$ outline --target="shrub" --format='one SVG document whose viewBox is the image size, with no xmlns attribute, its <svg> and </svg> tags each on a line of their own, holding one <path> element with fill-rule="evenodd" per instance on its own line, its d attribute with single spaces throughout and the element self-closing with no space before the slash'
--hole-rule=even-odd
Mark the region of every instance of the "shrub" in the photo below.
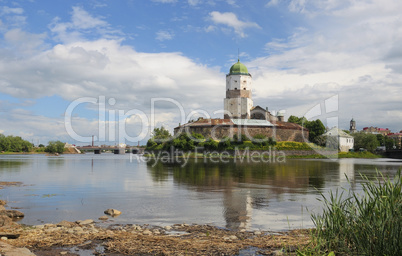
<svg viewBox="0 0 402 256">
<path fill-rule="evenodd" d="M 364 194 L 360 195 L 349 189 L 347 197 L 337 191 L 335 193 L 330 192 L 329 199 L 323 195 L 321 200 L 325 206 L 322 215 L 312 215 L 312 219 L 316 227 L 313 233 L 313 241 L 321 251 L 330 250 L 334 250 L 340 255 L 399 255 L 402 250 L 402 181 L 401 170 L 399 170 L 393 181 L 389 178 L 386 178 L 379 172 L 381 179 L 376 179 L 375 182 L 369 181 L 367 177 L 362 175 L 361 176 L 365 182 L 362 186 Z"/>
<path fill-rule="evenodd" d="M 300 142 L 284 141 L 280 142 L 277 142 L 275 147 L 279 150 L 311 150 L 311 146 L 308 145 L 310 144 Z"/>
<path fill-rule="evenodd" d="M 50 141 L 48 144 L 48 145 L 45 150 L 45 152 L 52 153 L 60 153 L 60 154 L 64 152 L 64 143 L 60 141 Z"/>
</svg>

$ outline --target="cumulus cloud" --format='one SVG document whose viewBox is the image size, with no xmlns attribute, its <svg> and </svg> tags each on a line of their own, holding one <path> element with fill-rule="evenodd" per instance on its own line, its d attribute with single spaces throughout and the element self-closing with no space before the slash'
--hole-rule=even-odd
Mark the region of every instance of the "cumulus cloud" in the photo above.
<svg viewBox="0 0 402 256">
<path fill-rule="evenodd" d="M 156 33 L 156 39 L 160 41 L 171 40 L 174 38 L 174 33 L 169 31 L 168 31 L 161 30 Z"/>
<path fill-rule="evenodd" d="M 111 29 L 109 24 L 100 17 L 94 17 L 85 10 L 80 7 L 76 6 L 72 8 L 72 14 L 71 21 L 67 22 L 63 22 L 57 17 L 55 18 L 50 26 L 50 31 L 54 33 L 55 39 L 61 42 L 66 43 L 83 40 L 88 37 L 99 38 L 117 38 L 121 36 L 121 32 L 116 30 Z"/>
<path fill-rule="evenodd" d="M 253 22 L 248 22 L 239 20 L 235 14 L 230 12 L 227 12 L 223 13 L 216 11 L 214 11 L 209 13 L 210 18 L 215 24 L 220 25 L 224 25 L 228 27 L 233 29 L 235 33 L 239 35 L 241 37 L 246 37 L 246 33 L 243 31 L 247 28 L 260 28 L 260 27 L 257 23 Z"/>
<path fill-rule="evenodd" d="M 275 109 L 288 108 L 287 113 L 293 113 L 301 116 L 308 112 L 311 107 L 332 95 L 339 95 L 339 120 L 341 128 L 347 128 L 349 120 L 353 117 L 357 119 L 360 129 L 365 126 L 385 126 L 391 128 L 395 131 L 402 127 L 402 121 L 394 118 L 402 114 L 402 110 L 397 110 L 398 100 L 396 95 L 401 95 L 400 82 L 402 78 L 401 61 L 396 57 L 400 51 L 395 48 L 396 43 L 402 44 L 400 33 L 402 24 L 398 10 L 402 8 L 402 3 L 373 1 L 362 3 L 348 3 L 328 1 L 329 7 L 302 1 L 292 1 L 294 10 L 303 10 L 308 21 L 316 25 L 296 29 L 293 35 L 286 38 L 276 38 L 266 44 L 266 49 L 270 52 L 269 56 L 255 59 L 246 64 L 253 75 L 256 95 L 255 101 L 265 103 Z M 319 10 L 329 16 L 324 20 L 319 15 Z M 272 4 L 281 4 L 277 1 L 271 1 Z M 314 17 L 310 14 L 316 13 Z"/>
</svg>

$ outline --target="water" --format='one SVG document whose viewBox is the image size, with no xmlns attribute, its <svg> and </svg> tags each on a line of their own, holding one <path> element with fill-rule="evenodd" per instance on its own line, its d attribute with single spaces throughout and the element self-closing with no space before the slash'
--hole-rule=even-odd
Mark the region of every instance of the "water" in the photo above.
<svg viewBox="0 0 402 256">
<path fill-rule="evenodd" d="M 45 223 L 55 223 L 65 220 L 71 221 L 89 219 L 97 220 L 107 208 L 119 209 L 123 213 L 115 218 L 111 218 L 110 223 L 123 224 L 136 224 L 167 225 L 179 223 L 209 224 L 231 229 L 263 230 L 278 231 L 296 228 L 307 228 L 313 226 L 310 217 L 310 212 L 321 212 L 321 204 L 317 201 L 320 192 L 326 193 L 341 187 L 349 188 L 345 173 L 351 182 L 350 186 L 357 191 L 361 191 L 359 172 L 371 178 L 376 176 L 375 168 L 392 177 L 401 166 L 402 162 L 389 159 L 373 159 L 305 160 L 288 160 L 284 163 L 250 163 L 242 162 L 216 163 L 202 159 L 192 160 L 185 165 L 148 162 L 125 155 L 104 154 L 100 155 L 78 155 L 49 156 L 41 155 L 0 155 L 0 181 L 20 181 L 24 185 L 15 187 L 6 187 L 0 191 L 0 199 L 9 201 L 8 207 L 18 208 L 27 215 L 19 222 L 30 225 Z"/>
</svg>

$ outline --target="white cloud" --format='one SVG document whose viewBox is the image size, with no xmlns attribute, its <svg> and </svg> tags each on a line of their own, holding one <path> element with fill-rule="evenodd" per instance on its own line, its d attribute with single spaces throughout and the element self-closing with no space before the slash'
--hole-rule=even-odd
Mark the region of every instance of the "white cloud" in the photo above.
<svg viewBox="0 0 402 256">
<path fill-rule="evenodd" d="M 192 6 L 198 6 L 196 5 L 200 4 L 201 1 L 199 0 L 188 0 L 188 4 Z"/>
<path fill-rule="evenodd" d="M 220 24 L 225 25 L 233 29 L 235 33 L 239 35 L 241 37 L 246 37 L 246 35 L 243 31 L 247 28 L 260 28 L 260 27 L 257 23 L 240 21 L 234 13 L 228 12 L 222 13 L 215 11 L 209 13 L 210 17 L 210 18 L 214 23 L 219 25 Z"/>
<path fill-rule="evenodd" d="M 117 109 L 126 111 L 136 109 L 150 115 L 151 103 L 152 98 L 167 98 L 175 100 L 182 106 L 186 113 L 198 108 L 201 98 L 203 108 L 210 113 L 221 108 L 224 90 L 211 96 L 210 92 L 224 85 L 224 75 L 217 69 L 208 68 L 195 62 L 179 53 L 143 53 L 134 51 L 131 47 L 121 45 L 119 41 L 113 40 L 98 40 L 94 41 L 78 42 L 68 44 L 59 44 L 50 49 L 27 58 L 8 60 L 7 65 L 0 63 L 0 72 L 5 75 L 0 79 L 0 93 L 4 93 L 17 98 L 40 98 L 46 96 L 59 95 L 67 101 L 73 101 L 81 97 L 92 97 L 97 99 L 102 95 L 108 98 L 115 98 L 116 102 L 114 106 L 107 105 L 108 109 Z M 167 127 L 172 128 L 177 126 L 180 121 L 180 107 L 173 104 L 160 101 L 155 106 L 158 115 L 157 120 L 168 120 Z M 16 127 L 15 132 L 21 130 L 28 134 L 30 129 L 35 129 L 34 134 L 45 134 L 53 124 L 46 128 L 44 124 L 52 121 L 46 119 L 37 127 L 27 118 L 20 113 L 18 120 L 14 118 L 21 128 Z M 86 123 L 76 121 L 74 127 L 79 131 L 94 126 Z M 15 126 L 8 122 L 3 124 L 8 130 Z M 52 128 L 51 135 L 57 131 L 63 133 L 59 128 Z M 87 106 L 96 110 L 96 106 Z M 130 131 L 137 131 L 133 127 Z M 85 122 L 94 122 L 90 119 Z M 162 118 L 166 115 L 170 118 Z"/>
<path fill-rule="evenodd" d="M 88 37 L 88 34 L 90 37 L 105 38 L 117 38 L 121 36 L 121 32 L 111 29 L 109 24 L 100 17 L 95 17 L 91 16 L 88 12 L 81 8 L 76 6 L 72 8 L 72 17 L 70 22 L 61 22 L 60 18 L 55 18 L 50 26 L 50 30 L 54 33 L 56 39 L 61 42 L 66 43 L 83 40 L 83 39 Z"/>
<path fill-rule="evenodd" d="M 4 34 L 4 38 L 9 46 L 15 49 L 15 53 L 19 56 L 24 56 L 33 54 L 39 50 L 44 47 L 44 41 L 46 37 L 46 33 L 38 34 L 33 34 L 23 31 L 17 27 L 16 29 L 12 29 L 8 31 Z"/>
<path fill-rule="evenodd" d="M 266 7 L 277 6 L 279 4 L 279 0 L 270 0 L 266 5 Z"/>
<path fill-rule="evenodd" d="M 21 8 L 12 8 L 5 6 L 4 6 L 1 8 L 0 15 L 11 14 L 19 14 L 19 15 L 24 13 L 24 10 Z"/>
<path fill-rule="evenodd" d="M 172 32 L 161 30 L 156 33 L 156 39 L 160 41 L 171 40 L 174 38 L 174 33 Z"/>
<path fill-rule="evenodd" d="M 402 22 L 399 11 L 402 7 L 402 3 L 377 1 L 341 5 L 342 2 L 328 1 L 330 7 L 321 5 L 316 2 L 293 1 L 294 12 L 297 8 L 306 14 L 307 24 L 315 24 L 306 28 L 299 28 L 288 38 L 276 38 L 265 45 L 271 56 L 258 58 L 246 64 L 254 77 L 255 103 L 264 101 L 273 109 L 288 108 L 290 114 L 303 115 L 313 106 L 334 94 L 339 94 L 340 104 L 339 114 L 340 124 L 347 128 L 348 122 L 353 115 L 361 126 L 384 126 L 398 130 L 402 125 L 402 121 L 394 117 L 402 115 L 397 97 L 401 93 L 402 69 L 401 52 L 394 45 L 402 45 L 402 39 L 401 32 Z M 325 13 L 325 19 L 319 12 Z"/>
</svg>

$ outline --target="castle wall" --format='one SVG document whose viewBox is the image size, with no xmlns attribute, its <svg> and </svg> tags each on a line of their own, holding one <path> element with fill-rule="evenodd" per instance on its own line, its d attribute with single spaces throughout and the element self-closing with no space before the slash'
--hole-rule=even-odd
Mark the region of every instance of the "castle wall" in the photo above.
<svg viewBox="0 0 402 256">
<path fill-rule="evenodd" d="M 294 129 L 283 127 L 252 126 L 241 126 L 219 125 L 213 126 L 207 126 L 199 127 L 195 126 L 179 127 L 175 128 L 174 132 L 175 134 L 183 132 L 186 132 L 190 134 L 193 132 L 202 134 L 206 138 L 212 137 L 213 139 L 218 140 L 226 136 L 232 138 L 236 134 L 240 135 L 244 133 L 247 137 L 251 138 L 256 135 L 260 135 L 261 134 L 267 137 L 273 137 L 277 141 L 287 141 L 306 142 L 308 139 L 308 130 Z"/>
</svg>

